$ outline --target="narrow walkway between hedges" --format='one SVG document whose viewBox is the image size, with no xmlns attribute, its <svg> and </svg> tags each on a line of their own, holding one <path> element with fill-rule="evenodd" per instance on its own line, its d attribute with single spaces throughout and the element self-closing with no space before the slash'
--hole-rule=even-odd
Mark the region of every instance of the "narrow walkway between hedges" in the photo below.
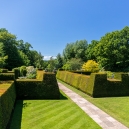
<svg viewBox="0 0 129 129">
<path fill-rule="evenodd" d="M 71 100 L 75 102 L 83 111 L 87 114 L 99 125 L 104 129 L 129 129 L 129 128 L 128 128 L 116 120 L 100 109 L 85 99 L 76 93 L 64 86 L 63 84 L 59 83 L 58 82 L 59 87 L 67 96 L 71 98 Z"/>
</svg>

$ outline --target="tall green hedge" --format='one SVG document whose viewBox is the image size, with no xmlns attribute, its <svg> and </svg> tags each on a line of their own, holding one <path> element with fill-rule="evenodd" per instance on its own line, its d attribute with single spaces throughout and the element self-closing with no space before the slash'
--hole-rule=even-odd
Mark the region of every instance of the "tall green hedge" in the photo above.
<svg viewBox="0 0 129 129">
<path fill-rule="evenodd" d="M 6 81 L 7 80 L 15 80 L 15 76 L 14 73 L 0 73 L 0 80 Z"/>
<path fill-rule="evenodd" d="M 7 73 L 8 71 L 8 69 L 0 69 L 0 72 L 3 73 Z"/>
<path fill-rule="evenodd" d="M 103 97 L 124 96 L 128 96 L 129 94 L 129 75 L 125 73 L 119 73 L 115 75 L 116 79 L 107 79 L 107 74 L 103 73 L 93 73 L 89 76 L 83 75 L 78 74 L 65 71 L 58 71 L 56 77 L 61 80 L 82 91 L 93 97 Z"/>
<path fill-rule="evenodd" d="M 14 68 L 13 71 L 15 75 L 15 79 L 19 79 L 17 78 L 20 77 L 20 69 L 18 68 Z"/>
<path fill-rule="evenodd" d="M 16 83 L 16 87 L 17 99 L 59 99 L 60 95 L 59 89 L 55 75 L 56 74 L 50 73 L 48 73 L 42 72 L 43 75 L 40 75 L 41 78 L 41 76 L 43 77 L 42 80 L 34 79 L 17 79 L 15 83 Z"/>
<path fill-rule="evenodd" d="M 15 82 L 11 81 L 9 82 L 5 82 L 0 84 L 0 129 L 5 129 L 9 121 L 11 114 L 12 110 L 13 110 L 16 97 L 16 95 L 14 83 Z"/>
</svg>

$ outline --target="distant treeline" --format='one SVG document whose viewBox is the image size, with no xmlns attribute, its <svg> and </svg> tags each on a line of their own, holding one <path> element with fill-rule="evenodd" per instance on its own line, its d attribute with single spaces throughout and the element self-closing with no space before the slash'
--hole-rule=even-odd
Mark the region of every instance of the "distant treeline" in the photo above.
<svg viewBox="0 0 129 129">
<path fill-rule="evenodd" d="M 99 41 L 95 40 L 92 40 L 90 44 L 85 40 L 82 40 L 71 43 L 68 43 L 63 51 L 62 59 L 63 59 L 65 64 L 69 64 L 74 58 L 74 62 L 72 63 L 75 63 L 79 61 L 86 62 L 89 60 L 95 60 L 98 64 L 99 62 L 100 68 L 101 68 L 112 71 L 128 71 L 129 69 L 129 27 L 127 26 L 122 29 L 123 30 L 118 31 L 114 31 L 109 33 L 107 33 L 103 36 L 101 38 Z M 80 59 L 78 60 L 76 62 L 76 59 Z"/>
<path fill-rule="evenodd" d="M 54 58 L 52 56 L 49 61 L 43 61 L 43 56 L 41 53 L 31 49 L 32 45 L 29 43 L 22 40 L 17 40 L 16 36 L 10 33 L 5 29 L 0 29 L 0 68 L 4 67 L 5 68 L 10 69 L 24 65 L 28 66 L 30 65 L 39 68 L 47 69 L 51 71 L 54 69 L 62 68 L 66 70 L 77 70 L 81 69 L 82 65 L 89 60 L 93 60 L 97 62 L 99 65 L 100 69 L 103 69 L 113 71 L 129 71 L 129 27 L 127 26 L 121 30 L 108 33 L 101 37 L 99 41 L 95 40 L 93 40 L 88 44 L 87 40 L 82 40 L 71 43 L 67 43 L 66 47 L 64 49 L 62 54 L 58 54 L 56 59 L 52 59 Z"/>
</svg>

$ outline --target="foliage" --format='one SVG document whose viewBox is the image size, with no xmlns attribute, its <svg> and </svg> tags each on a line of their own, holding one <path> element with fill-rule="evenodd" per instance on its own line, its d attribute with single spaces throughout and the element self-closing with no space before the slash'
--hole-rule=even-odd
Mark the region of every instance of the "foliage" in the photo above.
<svg viewBox="0 0 129 129">
<path fill-rule="evenodd" d="M 26 66 L 21 66 L 20 69 L 20 75 L 22 76 L 26 76 L 27 70 L 26 71 Z"/>
<path fill-rule="evenodd" d="M 0 129 L 5 129 L 7 126 L 8 122 L 9 122 L 12 111 L 13 110 L 16 97 L 15 87 L 14 86 L 14 82 L 10 82 L 12 81 L 8 82 L 5 82 L 0 84 Z"/>
<path fill-rule="evenodd" d="M 75 58 L 74 48 L 72 47 L 74 47 L 74 43 L 69 43 L 69 45 L 68 43 L 63 51 L 63 55 L 65 60 L 67 61 L 72 58 Z"/>
<path fill-rule="evenodd" d="M 33 50 L 30 51 L 30 56 L 29 57 L 31 66 L 33 66 L 37 68 L 43 68 L 44 66 L 43 56 L 42 56 L 41 52 L 38 53 L 37 51 Z"/>
<path fill-rule="evenodd" d="M 66 62 L 71 59 L 74 58 L 79 58 L 84 61 L 86 60 L 85 52 L 87 48 L 88 45 L 86 40 L 82 40 L 78 41 L 78 40 L 74 43 L 68 43 L 63 51 L 63 55 L 64 59 Z"/>
<path fill-rule="evenodd" d="M 94 40 L 93 39 L 89 45 L 88 43 L 88 46 L 86 50 L 85 51 L 86 56 L 87 60 L 95 60 L 96 62 L 97 58 L 95 53 L 96 51 L 96 47 L 99 42 L 100 41 Z"/>
<path fill-rule="evenodd" d="M 83 64 L 82 68 L 84 71 L 93 72 L 98 72 L 99 70 L 99 64 L 95 62 L 97 61 L 92 60 L 88 60 L 87 62 Z"/>
<path fill-rule="evenodd" d="M 49 61 L 44 60 L 43 67 L 43 69 L 46 69 L 49 63 Z"/>
<path fill-rule="evenodd" d="M 0 80 L 4 80 L 2 81 L 6 80 L 4 81 L 9 80 L 14 80 L 15 78 L 15 77 L 14 73 L 0 73 Z"/>
<path fill-rule="evenodd" d="M 34 79 L 20 79 L 16 80 L 16 88 L 17 98 L 20 99 L 59 99 L 60 96 L 59 91 L 58 85 L 55 77 L 55 74 L 50 73 L 46 73 L 42 72 L 43 75 L 41 76 L 43 77 L 42 80 Z"/>
<path fill-rule="evenodd" d="M 79 58 L 86 62 L 88 60 L 94 60 L 97 62 L 98 62 L 102 69 L 104 69 L 110 71 L 126 71 L 124 72 L 129 71 L 129 27 L 127 26 L 122 29 L 122 30 L 110 32 L 111 33 L 106 33 L 105 35 L 101 37 L 100 41 L 94 40 L 92 40 L 90 44 L 89 43 L 88 45 L 86 40 L 82 40 L 71 43 L 68 43 L 63 51 L 64 64 L 66 68 L 70 68 L 71 67 L 67 64 L 65 63 L 67 62 L 73 58 Z"/>
<path fill-rule="evenodd" d="M 28 59 L 29 58 L 30 52 L 30 48 L 33 48 L 30 43 L 26 42 L 25 41 L 25 44 L 23 40 L 18 40 L 17 42 L 17 46 L 18 50 L 22 51 L 26 56 L 27 54 Z"/>
<path fill-rule="evenodd" d="M 3 68 L 6 63 L 5 62 L 7 58 L 8 60 L 8 56 L 6 54 L 6 57 L 3 49 L 4 46 L 3 43 L 0 42 L 0 68 Z"/>
<path fill-rule="evenodd" d="M 21 51 L 18 50 L 18 53 L 21 58 L 22 62 L 22 65 L 24 65 L 28 66 L 30 64 L 30 60 L 28 58 L 26 54 Z"/>
<path fill-rule="evenodd" d="M 87 88 L 90 82 L 88 81 L 90 81 L 90 77 L 89 76 L 81 75 L 83 74 L 78 74 L 70 72 L 64 71 L 58 71 L 56 77 L 61 80 L 70 85 L 86 93 L 88 92 L 86 88 Z"/>
<path fill-rule="evenodd" d="M 19 79 L 18 78 L 20 75 L 20 68 L 15 68 L 11 70 L 15 73 L 15 79 Z"/>
<path fill-rule="evenodd" d="M 56 64 L 55 59 L 54 60 L 52 56 L 50 59 L 46 70 L 50 72 L 51 72 L 56 68 Z"/>
<path fill-rule="evenodd" d="M 129 63 L 129 27 L 127 27 L 123 28 L 123 29 L 119 31 L 115 31 L 110 33 L 104 34 L 106 35 L 102 37 L 97 45 L 95 49 L 96 49 L 95 53 L 97 58 L 97 60 L 99 63 L 100 64 L 107 70 L 112 71 L 119 71 L 124 70 L 122 69 L 128 67 Z"/>
<path fill-rule="evenodd" d="M 0 42 L 3 43 L 3 50 L 6 56 L 7 55 L 8 55 L 8 59 L 6 59 L 5 64 L 6 62 L 5 68 L 9 69 L 10 70 L 15 67 L 20 66 L 18 65 L 22 65 L 22 60 L 19 54 L 18 53 L 17 46 L 16 48 L 17 43 L 16 40 L 16 36 L 10 33 L 6 30 L 1 30 L 0 33 Z"/>
<path fill-rule="evenodd" d="M 17 40 L 16 36 L 15 35 L 10 33 L 5 29 L 1 28 L 3 29 L 0 29 L 0 68 L 4 67 L 10 70 L 12 70 L 12 69 L 23 65 L 28 66 L 30 65 L 38 68 L 43 68 L 43 57 L 40 52 L 38 54 L 38 52 L 34 50 L 30 50 L 32 47 L 30 43 L 26 42 L 25 42 L 22 40 Z"/>
<path fill-rule="evenodd" d="M 77 40 L 74 45 L 74 48 L 75 58 L 80 59 L 82 59 L 84 62 L 86 59 L 85 51 L 87 50 L 87 48 L 88 44 L 86 40 L 81 40 L 79 41 Z"/>
<path fill-rule="evenodd" d="M 0 69 L 0 72 L 3 73 L 7 73 L 8 71 L 8 69 Z"/>
<path fill-rule="evenodd" d="M 59 79 L 63 81 L 72 86 L 76 87 L 76 88 L 81 90 L 87 94 L 93 97 L 106 97 L 123 96 L 127 96 L 129 93 L 129 85 L 128 74 L 121 73 L 121 79 L 119 80 L 114 79 L 116 80 L 108 79 L 107 81 L 107 74 L 103 73 L 92 73 L 90 76 L 80 75 L 73 73 L 65 71 L 58 71 L 57 75 L 56 75 L 58 79 Z"/>
<path fill-rule="evenodd" d="M 26 73 L 27 78 L 31 79 L 35 79 L 36 77 L 36 68 L 35 68 L 32 66 L 28 66 L 27 68 L 26 66 L 27 71 L 27 75 Z"/>
<path fill-rule="evenodd" d="M 58 53 L 56 60 L 56 69 L 62 68 L 63 64 L 63 58 L 62 58 L 60 53 Z"/>
<path fill-rule="evenodd" d="M 80 70 L 83 63 L 84 62 L 80 59 L 72 58 L 72 59 L 66 62 L 66 64 L 64 64 L 62 68 L 65 70 Z"/>
</svg>

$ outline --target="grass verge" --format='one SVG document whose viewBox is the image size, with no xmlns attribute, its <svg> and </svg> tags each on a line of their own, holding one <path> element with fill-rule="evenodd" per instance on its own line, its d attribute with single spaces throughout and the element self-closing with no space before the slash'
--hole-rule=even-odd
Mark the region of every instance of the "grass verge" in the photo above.
<svg viewBox="0 0 129 129">
<path fill-rule="evenodd" d="M 73 87 L 59 80 L 57 81 L 61 83 L 78 94 L 84 98 L 98 107 L 116 119 L 128 127 L 129 127 L 129 121 L 128 123 L 129 119 L 129 96 L 125 97 L 113 97 L 97 98 L 93 98 L 87 95 L 81 91 L 80 91 L 77 89 L 76 89 Z"/>
<path fill-rule="evenodd" d="M 10 126 L 10 129 L 100 129 L 102 128 L 98 125 L 87 115 L 72 101 L 62 92 L 61 93 L 61 100 L 18 100 L 16 103 L 15 109 L 13 114 Z"/>
</svg>

